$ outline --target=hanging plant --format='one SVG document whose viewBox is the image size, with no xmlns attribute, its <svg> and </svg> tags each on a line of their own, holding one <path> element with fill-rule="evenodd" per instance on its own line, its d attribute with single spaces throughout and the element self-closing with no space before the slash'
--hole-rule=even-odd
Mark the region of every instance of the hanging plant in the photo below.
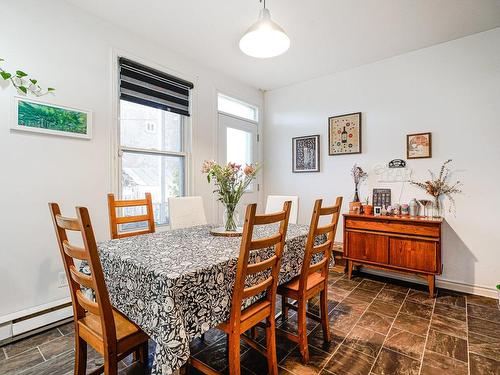
<svg viewBox="0 0 500 375">
<path fill-rule="evenodd" d="M 29 77 L 29 75 L 23 71 L 19 70 L 16 70 L 15 73 L 11 73 L 0 67 L 0 76 L 6 81 L 10 81 L 14 87 L 18 90 L 18 92 L 26 95 L 30 93 L 38 97 L 54 91 L 56 90 L 51 87 L 45 89 L 41 87 L 36 79 Z M 0 62 L 4 62 L 4 59 L 0 58 Z"/>
</svg>

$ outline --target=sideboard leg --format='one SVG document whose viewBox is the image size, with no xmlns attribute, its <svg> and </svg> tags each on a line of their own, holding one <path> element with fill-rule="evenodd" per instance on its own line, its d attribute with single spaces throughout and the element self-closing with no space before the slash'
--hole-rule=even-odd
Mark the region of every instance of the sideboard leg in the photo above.
<svg viewBox="0 0 500 375">
<path fill-rule="evenodd" d="M 429 291 L 430 297 L 434 297 L 435 295 L 435 276 L 433 275 L 428 275 L 427 278 L 428 279 Z"/>
<path fill-rule="evenodd" d="M 352 276 L 353 264 L 351 260 L 347 260 L 347 267 L 348 279 L 350 280 Z"/>
</svg>

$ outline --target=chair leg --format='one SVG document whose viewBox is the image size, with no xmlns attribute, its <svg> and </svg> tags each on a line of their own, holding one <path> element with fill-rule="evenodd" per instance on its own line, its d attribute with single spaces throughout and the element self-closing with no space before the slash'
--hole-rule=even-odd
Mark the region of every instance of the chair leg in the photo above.
<svg viewBox="0 0 500 375">
<path fill-rule="evenodd" d="M 139 346 L 139 360 L 142 364 L 146 365 L 148 361 L 149 349 L 148 343 L 147 341 Z"/>
<path fill-rule="evenodd" d="M 110 355 L 109 353 L 105 353 L 104 358 L 104 375 L 117 375 L 118 373 L 118 367 L 117 356 L 114 354 Z"/>
<path fill-rule="evenodd" d="M 320 294 L 321 319 L 322 326 L 323 336 L 325 342 L 330 342 L 329 317 L 328 319 L 328 298 L 326 286 L 325 287 L 325 288 Z"/>
<path fill-rule="evenodd" d="M 302 299 L 298 299 L 298 327 L 299 345 L 299 349 L 302 356 L 302 363 L 307 364 L 309 360 L 309 355 L 307 337 L 307 330 L 306 311 L 306 307 L 307 301 Z"/>
<path fill-rule="evenodd" d="M 74 371 L 75 375 L 86 375 L 87 351 L 87 343 L 83 339 L 78 336 L 78 332 L 75 332 L 75 364 Z"/>
<path fill-rule="evenodd" d="M 266 332 L 267 355 L 268 369 L 268 375 L 278 375 L 277 359 L 276 346 L 276 329 L 275 318 L 273 314 L 267 319 Z"/>
<path fill-rule="evenodd" d="M 288 301 L 288 298 L 283 295 L 282 296 L 282 319 L 284 322 L 287 318 L 288 320 L 288 309 L 287 305 Z"/>
<path fill-rule="evenodd" d="M 229 354 L 229 375 L 240 375 L 240 335 L 235 333 L 231 333 L 227 336 L 229 336 L 229 350 L 228 348 Z"/>
</svg>

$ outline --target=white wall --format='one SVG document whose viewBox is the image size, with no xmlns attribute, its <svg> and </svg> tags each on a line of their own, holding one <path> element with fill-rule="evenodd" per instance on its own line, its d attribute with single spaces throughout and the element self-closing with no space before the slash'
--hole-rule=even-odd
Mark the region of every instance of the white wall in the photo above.
<svg viewBox="0 0 500 375">
<path fill-rule="evenodd" d="M 407 161 L 415 179 L 428 178 L 427 169 L 437 170 L 445 159 L 451 158 L 457 171 L 454 175 L 464 182 L 464 194 L 457 197 L 457 215 L 447 214 L 444 229 L 444 271 L 441 279 L 459 284 L 440 283 L 449 287 L 465 289 L 462 284 L 475 285 L 475 289 L 465 288 L 478 293 L 494 295 L 493 289 L 500 280 L 500 259 L 498 249 L 500 235 L 497 205 L 500 192 L 500 28 L 335 74 L 267 92 L 265 96 L 266 111 L 264 140 L 265 194 L 298 194 L 300 198 L 300 222 L 308 223 L 314 199 L 322 196 L 331 202 L 337 194 L 345 197 L 344 211 L 352 197 L 353 185 L 349 172 L 355 162 L 372 173 L 372 178 L 362 188 L 362 197 L 366 197 L 374 186 L 393 188 L 393 202 L 398 200 L 401 184 L 378 185 L 373 175 L 372 168 L 377 164 L 406 156 L 405 141 L 406 134 L 431 131 L 433 139 L 433 158 Z M 362 111 L 363 154 L 358 155 L 328 156 L 328 116 Z M 321 134 L 321 173 L 291 174 L 291 138 L 297 136 Z M 424 196 L 421 192 L 405 185 L 401 202 L 406 203 L 413 197 Z M 342 240 L 341 227 L 336 238 Z"/>
<path fill-rule="evenodd" d="M 109 238 L 105 195 L 112 190 L 113 165 L 111 153 L 116 121 L 112 110 L 116 99 L 113 89 L 113 51 L 121 51 L 193 81 L 195 85 L 193 107 L 193 193 L 204 197 L 208 217 L 213 219 L 215 212 L 211 188 L 199 171 L 203 160 L 216 158 L 216 90 L 220 91 L 258 105 L 262 104 L 261 92 L 186 60 L 158 45 L 109 24 L 61 1 L 1 1 L 3 18 L 0 24 L 1 46 L 1 57 L 7 60 L 4 65 L 12 69 L 23 69 L 45 84 L 57 88 L 55 96 L 45 96 L 43 100 L 79 108 L 92 109 L 94 117 L 93 139 L 89 141 L 69 138 L 14 132 L 9 129 L 12 97 L 16 94 L 15 90 L 2 82 L 0 89 L 0 195 L 1 199 L 0 238 L 0 317 L 28 308 L 49 303 L 69 296 L 66 288 L 58 289 L 58 273 L 63 270 L 46 202 L 56 201 L 61 204 L 63 212 L 72 215 L 76 204 L 89 207 L 98 240 Z"/>
</svg>

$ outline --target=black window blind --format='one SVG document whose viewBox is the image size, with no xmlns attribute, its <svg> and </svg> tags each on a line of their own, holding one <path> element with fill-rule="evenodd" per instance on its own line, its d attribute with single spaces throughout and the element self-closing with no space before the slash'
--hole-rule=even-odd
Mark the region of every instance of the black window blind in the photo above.
<svg viewBox="0 0 500 375">
<path fill-rule="evenodd" d="M 153 107 L 187 116 L 190 116 L 190 109 L 189 102 L 190 90 L 194 87 L 192 83 L 143 65 L 122 57 L 119 58 L 120 78 L 120 99 L 143 105 Z"/>
</svg>

